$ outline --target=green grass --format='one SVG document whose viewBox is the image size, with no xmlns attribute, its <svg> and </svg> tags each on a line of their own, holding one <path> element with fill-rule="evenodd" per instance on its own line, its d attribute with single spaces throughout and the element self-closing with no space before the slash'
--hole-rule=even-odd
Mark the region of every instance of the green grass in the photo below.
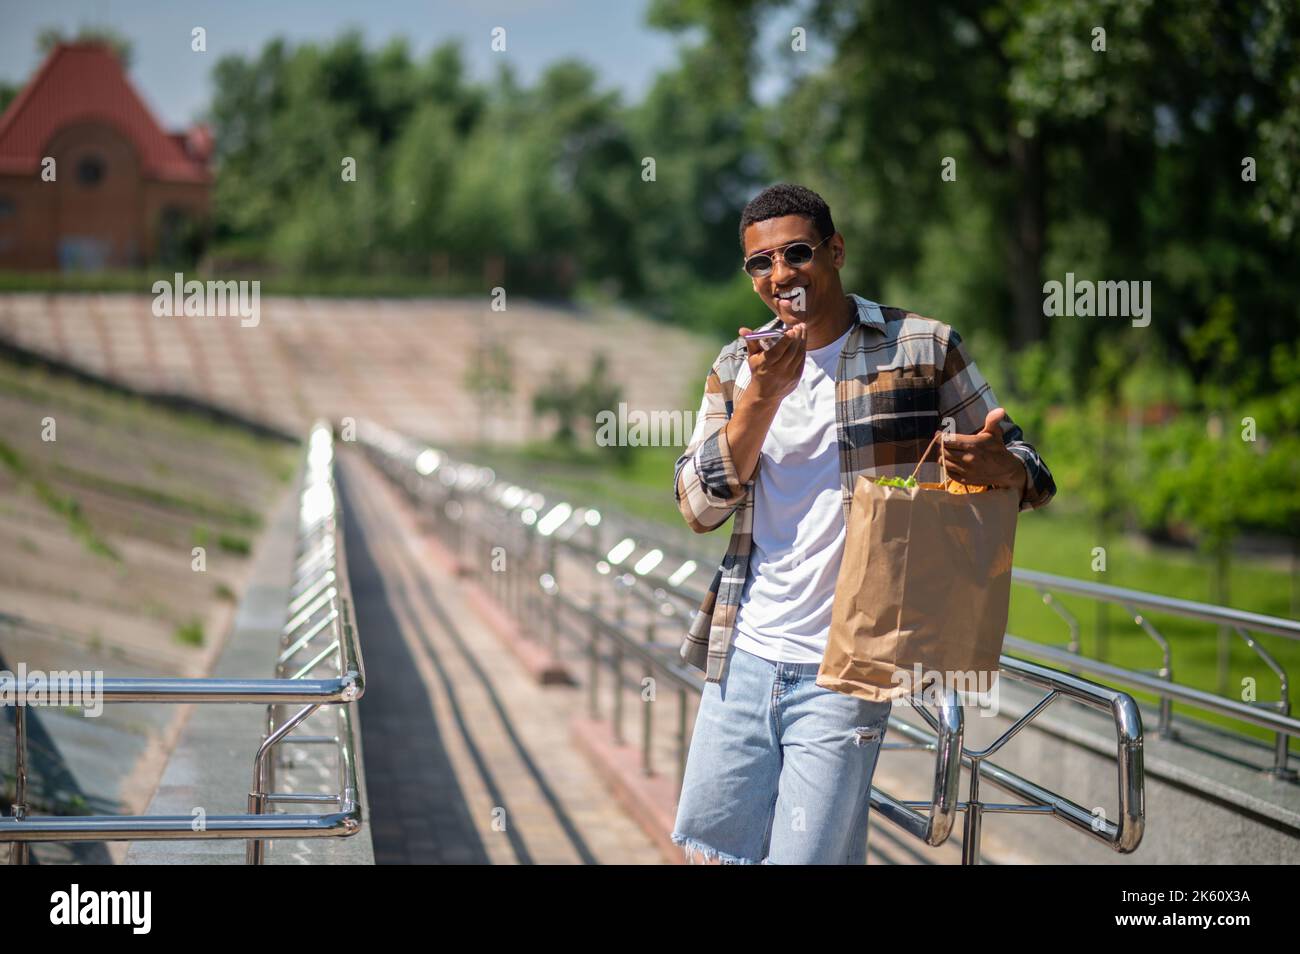
<svg viewBox="0 0 1300 954">
<path fill-rule="evenodd" d="M 133 451 L 149 473 L 165 477 L 172 486 L 156 487 L 46 460 L 42 445 L 14 446 L 0 438 L 0 470 L 9 470 L 20 487 L 28 487 L 89 551 L 116 561 L 119 574 L 129 570 L 116 550 L 98 533 L 77 495 L 82 489 L 103 492 L 122 500 L 156 505 L 193 518 L 192 535 L 197 546 L 213 541 L 225 552 L 247 557 L 264 522 L 260 513 L 225 496 L 217 486 L 206 492 L 181 482 L 171 462 L 151 456 L 151 449 L 189 445 L 223 458 L 237 460 L 280 484 L 297 474 L 299 447 L 207 416 L 89 382 L 25 361 L 0 358 L 0 393 L 40 411 L 34 418 L 15 410 L 12 419 L 35 420 L 46 414 L 73 428 L 74 446 L 91 459 L 100 452 L 113 459 L 123 456 L 122 437 L 140 434 L 146 441 Z M 201 621 L 195 619 L 174 627 L 173 637 L 183 644 L 202 645 L 206 639 Z M 147 615 L 174 623 L 178 615 L 162 603 L 154 603 L 140 608 Z M 16 546 L 28 553 L 40 552 L 36 543 L 21 535 Z M 216 590 L 216 598 L 235 603 L 237 596 L 224 584 Z M 73 591 L 63 598 L 78 602 L 82 595 Z M 0 501 L 0 511 L 17 512 L 13 507 Z"/>
<path fill-rule="evenodd" d="M 178 625 L 174 632 L 174 639 L 181 644 L 193 646 L 202 646 L 205 639 L 203 624 L 198 618 L 194 618 L 189 621 Z"/>
<path fill-rule="evenodd" d="M 83 512 L 80 502 L 75 497 L 62 495 L 56 490 L 39 474 L 35 472 L 15 449 L 0 439 L 0 462 L 10 470 L 18 482 L 28 484 L 50 511 L 62 518 L 72 534 L 81 541 L 88 551 L 120 563 L 122 558 L 109 543 L 98 535 Z"/>
<path fill-rule="evenodd" d="M 120 498 L 150 504 L 166 509 L 230 523 L 255 530 L 260 528 L 262 520 L 260 514 L 248 508 L 193 494 L 187 496 L 162 489 L 114 479 L 101 474 L 55 463 L 50 471 L 68 482 L 107 493 Z"/>
<path fill-rule="evenodd" d="M 1051 513 L 1051 506 L 1040 512 L 1023 513 L 1018 524 L 1015 565 L 1052 574 L 1201 602 L 1212 602 L 1211 562 L 1190 551 L 1148 545 L 1141 538 L 1125 537 L 1107 546 L 1106 572 L 1093 572 L 1091 551 L 1098 537 L 1084 518 L 1067 512 Z M 1150 611 L 1143 615 L 1170 642 L 1173 677 L 1177 682 L 1242 700 L 1246 681 L 1254 679 L 1256 700 L 1271 701 L 1278 699 L 1279 681 L 1258 655 L 1236 634 L 1228 633 L 1226 671 L 1219 673 L 1219 637 L 1215 625 Z M 1129 668 L 1153 672 L 1163 665 L 1160 647 L 1120 605 L 1100 606 L 1086 598 L 1055 596 L 1061 606 L 1079 621 L 1081 653 Z M 1290 575 L 1256 559 L 1236 557 L 1230 565 L 1228 606 L 1282 618 L 1293 618 Z M 1027 586 L 1013 586 L 1008 632 L 1028 639 L 1064 646 L 1069 638 L 1068 625 Z M 1300 642 L 1276 636 L 1255 635 L 1255 639 L 1294 679 L 1300 675 Z M 1175 711 L 1272 742 L 1272 736 L 1264 730 L 1175 704 Z M 1126 688 L 1140 702 L 1155 704 L 1158 700 L 1151 694 Z M 1291 751 L 1300 751 L 1300 741 L 1291 739 Z M 1294 707 L 1297 697 L 1293 686 L 1290 696 Z"/>
<path fill-rule="evenodd" d="M 71 415 L 105 433 L 148 435 L 152 440 L 187 442 L 222 451 L 227 456 L 252 460 L 267 474 L 282 483 L 295 474 L 299 450 L 298 445 L 271 439 L 192 410 L 158 403 L 143 395 L 126 393 L 90 382 L 72 380 L 60 373 L 40 366 L 0 360 L 0 392 L 40 407 L 51 416 Z"/>
<path fill-rule="evenodd" d="M 1144 538 L 1128 536 L 1109 542 L 1105 573 L 1092 571 L 1093 552 L 1099 538 L 1089 522 L 1058 497 L 1046 508 L 1019 515 L 1014 562 L 1017 567 L 1201 602 L 1211 602 L 1211 564 L 1194 552 L 1149 544 Z M 508 479 L 565 495 L 570 502 L 613 508 L 672 527 L 684 526 L 672 494 L 673 465 L 681 448 L 638 448 L 626 470 L 615 466 L 612 455 L 591 448 L 575 454 L 543 443 L 520 448 L 448 448 L 454 455 L 492 466 Z M 1276 700 L 1279 686 L 1272 672 L 1240 638 L 1231 634 L 1225 680 L 1218 675 L 1218 639 L 1215 626 L 1158 614 L 1147 614 L 1154 627 L 1171 641 L 1173 676 L 1180 683 L 1240 699 L 1244 679 L 1255 679 L 1257 700 Z M 1098 613 L 1098 604 L 1082 598 L 1058 597 L 1059 603 L 1078 619 L 1082 654 L 1134 669 L 1158 670 L 1162 659 L 1157 644 L 1116 605 Z M 1255 558 L 1237 557 L 1231 566 L 1228 604 L 1236 608 L 1286 618 L 1293 616 L 1290 574 Z M 1070 637 L 1066 623 L 1029 586 L 1013 586 L 1008 631 L 1022 638 L 1064 647 Z M 1255 638 L 1295 680 L 1300 680 L 1300 642 L 1266 635 Z M 1273 736 L 1264 730 L 1176 704 L 1174 711 L 1271 742 Z M 730 524 L 700 539 L 701 551 L 722 554 Z M 1155 704 L 1155 696 L 1127 689 L 1138 701 Z M 1292 750 L 1300 753 L 1300 741 L 1292 739 Z"/>
<path fill-rule="evenodd" d="M 218 544 L 221 549 L 227 552 L 245 556 L 251 552 L 252 544 L 246 537 L 228 533 L 221 533 L 218 538 Z"/>
</svg>

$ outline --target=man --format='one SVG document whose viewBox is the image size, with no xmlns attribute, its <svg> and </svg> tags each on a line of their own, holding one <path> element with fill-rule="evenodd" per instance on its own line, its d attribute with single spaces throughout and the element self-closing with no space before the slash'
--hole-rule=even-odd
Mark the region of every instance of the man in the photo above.
<svg viewBox="0 0 1300 954">
<path fill-rule="evenodd" d="M 814 684 L 824 649 L 856 477 L 909 475 L 937 431 L 947 430 L 940 449 L 948 474 L 960 482 L 1018 489 L 1022 510 L 1044 506 L 1056 492 L 1049 469 L 998 403 L 953 329 L 939 322 L 843 292 L 840 279 L 846 248 L 824 200 L 807 188 L 781 183 L 761 192 L 743 211 L 740 228 L 745 268 L 758 295 L 776 317 L 761 330 L 783 329 L 782 337 L 763 342 L 739 338 L 722 349 L 707 378 L 697 427 L 675 467 L 675 495 L 685 520 L 697 533 L 713 530 L 735 514 L 730 544 L 680 650 L 683 658 L 706 673 L 672 838 L 693 862 L 697 856 L 724 863 L 865 864 L 870 784 L 891 708 Z M 932 459 L 921 467 L 920 480 L 939 480 L 939 463 Z"/>
</svg>

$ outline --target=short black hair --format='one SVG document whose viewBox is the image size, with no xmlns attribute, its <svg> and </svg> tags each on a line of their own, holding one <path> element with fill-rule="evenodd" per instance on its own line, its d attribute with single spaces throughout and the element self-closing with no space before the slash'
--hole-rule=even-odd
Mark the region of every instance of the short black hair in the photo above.
<svg viewBox="0 0 1300 954">
<path fill-rule="evenodd" d="M 744 231 L 751 224 L 769 219 L 791 215 L 801 215 L 811 219 L 820 239 L 824 240 L 836 232 L 829 207 L 822 197 L 806 187 L 787 183 L 778 183 L 765 189 L 747 203 L 741 215 L 739 235 L 742 251 L 744 247 Z"/>
</svg>

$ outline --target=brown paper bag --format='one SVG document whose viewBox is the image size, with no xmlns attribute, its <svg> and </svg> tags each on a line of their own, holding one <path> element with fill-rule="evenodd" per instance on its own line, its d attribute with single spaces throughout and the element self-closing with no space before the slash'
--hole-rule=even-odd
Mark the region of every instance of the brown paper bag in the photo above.
<svg viewBox="0 0 1300 954">
<path fill-rule="evenodd" d="M 863 475 L 857 479 L 846 534 L 846 543 L 836 587 L 828 641 L 815 684 L 876 702 L 914 695 L 927 684 L 954 688 L 964 700 L 964 692 L 985 693 L 995 685 L 1008 615 L 1011 574 L 1019 495 L 1012 489 L 973 488 L 950 484 L 945 472 L 943 484 L 923 483 L 914 488 L 883 486 Z M 925 700 L 932 701 L 933 688 L 928 688 Z"/>
</svg>

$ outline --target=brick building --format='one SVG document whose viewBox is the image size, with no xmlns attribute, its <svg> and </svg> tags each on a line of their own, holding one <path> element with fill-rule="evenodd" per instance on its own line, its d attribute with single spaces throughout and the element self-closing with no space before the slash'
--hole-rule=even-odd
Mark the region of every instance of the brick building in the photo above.
<svg viewBox="0 0 1300 954">
<path fill-rule="evenodd" d="M 205 126 L 182 133 L 166 134 L 130 83 L 122 65 L 110 47 L 93 41 L 57 45 L 0 118 L 0 269 L 44 270 L 61 269 L 133 268 L 172 260 L 208 217 L 211 181 L 208 163 L 213 141 Z"/>
</svg>

